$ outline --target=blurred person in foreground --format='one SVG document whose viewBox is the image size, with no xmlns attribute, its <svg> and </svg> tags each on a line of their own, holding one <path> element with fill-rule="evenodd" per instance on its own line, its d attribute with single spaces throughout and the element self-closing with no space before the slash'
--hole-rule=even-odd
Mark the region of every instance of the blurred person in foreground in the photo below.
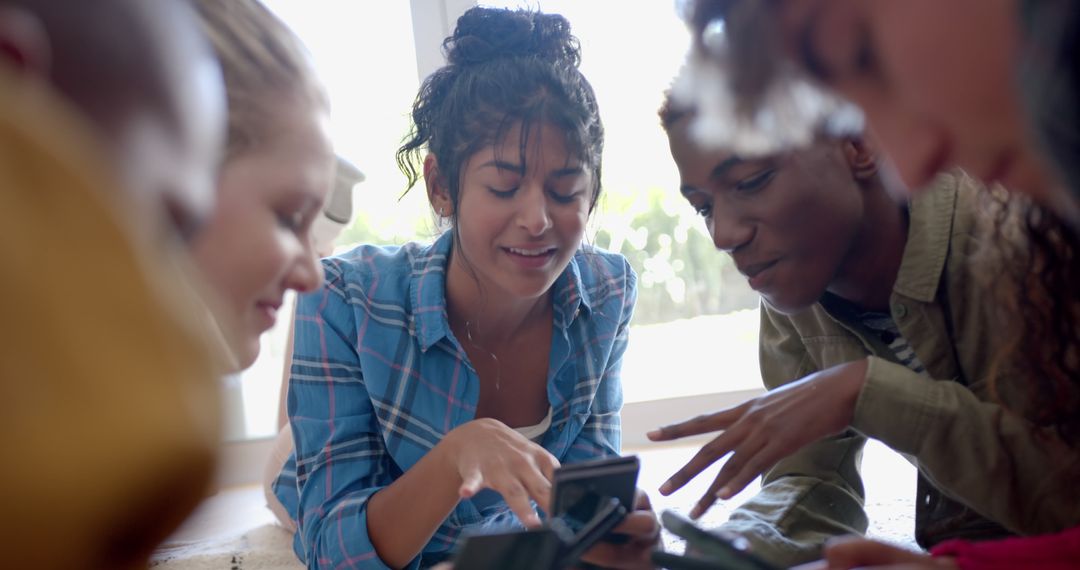
<svg viewBox="0 0 1080 570">
<path fill-rule="evenodd" d="M 695 111 L 670 102 L 661 113 L 680 175 L 682 195 L 701 213 L 718 249 L 729 253 L 763 299 L 760 338 L 761 376 L 770 392 L 744 406 L 660 430 L 649 436 L 666 440 L 732 420 L 731 426 L 660 490 L 670 494 L 732 446 L 736 452 L 690 516 L 699 516 L 719 498 L 730 498 L 720 487 L 740 488 L 758 474 L 743 457 L 764 458 L 806 431 L 839 432 L 785 457 L 765 475 L 760 492 L 736 509 L 722 528 L 747 536 L 759 555 L 782 565 L 813 559 L 829 536 L 865 532 L 868 525 L 860 463 L 867 434 L 903 453 L 920 471 L 915 504 L 915 537 L 928 546 L 952 538 L 1000 538 L 1012 534 L 1004 527 L 1029 528 L 1076 516 L 1066 501 L 1055 509 L 1035 509 L 1015 496 L 1048 497 L 1072 488 L 1080 472 L 1080 457 L 1061 442 L 1037 432 L 996 404 L 997 395 L 1024 382 L 1013 375 L 994 383 L 1000 335 L 993 327 L 997 309 L 980 276 L 1007 273 L 999 258 L 977 255 L 993 235 L 993 220 L 980 210 L 987 189 L 958 171 L 939 174 L 927 189 L 907 202 L 889 194 L 873 148 L 860 137 L 822 138 L 805 147 L 747 159 L 720 147 L 702 147 L 689 134 Z"/>
<path fill-rule="evenodd" d="M 0 336 L 0 399 L 7 407 L 0 420 L 6 462 L 0 480 L 5 517 L 0 527 L 6 566 L 21 568 L 144 568 L 153 546 L 170 533 L 206 493 L 219 438 L 218 364 L 190 316 L 199 305 L 179 254 L 181 242 L 206 219 L 213 204 L 213 183 L 225 122 L 220 71 L 203 38 L 191 8 L 183 1 L 104 0 L 97 2 L 8 0 L 0 4 L 0 219 L 0 260 L 4 267 L 0 304 L 5 323 Z"/>
<path fill-rule="evenodd" d="M 714 102 L 711 123 L 735 125 L 734 137 L 742 142 L 791 145 L 815 130 L 837 128 L 848 100 L 857 104 L 908 184 L 915 187 L 943 167 L 960 166 L 980 178 L 1035 199 L 1011 198 L 1005 205 L 1023 218 L 1019 227 L 1001 227 L 1003 251 L 1018 233 L 1032 239 L 1030 249 L 1010 254 L 1019 261 L 1021 286 L 1000 291 L 1003 318 L 1000 331 L 1029 364 L 1029 392 L 1007 402 L 1036 426 L 1052 428 L 1075 447 L 1080 441 L 1080 363 L 1070 346 L 1080 334 L 1076 301 L 1078 193 L 1080 130 L 1076 101 L 1080 85 L 1076 53 L 1080 5 L 1063 0 L 923 1 L 815 1 L 709 0 L 692 3 L 689 12 L 700 66 L 698 95 Z M 1073 568 L 1080 557 L 1080 527 L 1045 536 L 978 543 L 952 541 L 936 547 L 933 558 L 871 541 L 849 540 L 831 545 L 821 566 L 840 568 L 895 565 L 907 568 Z M 770 129 L 779 115 L 787 119 L 784 129 Z M 1070 493 L 1058 495 L 1060 501 L 1073 500 Z M 813 92 L 810 98 L 792 95 Z"/>
</svg>

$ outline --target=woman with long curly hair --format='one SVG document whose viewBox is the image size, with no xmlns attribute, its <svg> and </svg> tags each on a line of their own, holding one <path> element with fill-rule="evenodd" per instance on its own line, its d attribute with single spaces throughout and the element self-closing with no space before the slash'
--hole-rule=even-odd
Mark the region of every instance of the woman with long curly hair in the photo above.
<svg viewBox="0 0 1080 570">
<path fill-rule="evenodd" d="M 777 147 L 796 144 L 809 133 L 854 125 L 848 102 L 856 104 L 909 186 L 918 187 L 943 167 L 960 166 L 981 180 L 1027 196 L 998 196 L 990 202 L 998 221 L 996 251 L 1015 268 L 1009 275 L 992 276 L 1000 309 L 999 332 L 1009 345 L 995 358 L 998 363 L 1019 354 L 1022 366 L 998 369 L 997 378 L 1022 377 L 1026 381 L 1008 389 L 999 381 L 998 399 L 1025 417 L 1033 429 L 1047 427 L 1075 449 L 1080 447 L 1080 306 L 1078 298 L 1077 230 L 1080 224 L 1080 125 L 1076 103 L 1080 89 L 1076 46 L 1080 35 L 1080 6 L 1066 0 L 958 0 L 946 3 L 917 0 L 866 2 L 851 1 L 699 0 L 690 4 L 688 16 L 695 33 L 696 59 L 712 70 L 714 91 L 700 90 L 698 97 L 722 95 L 710 108 L 721 110 L 712 121 L 739 125 L 739 144 Z M 906 567 L 1015 568 L 1073 568 L 1080 557 L 1080 528 L 1056 535 L 978 544 L 954 542 L 937 547 L 934 558 L 869 541 L 850 541 L 829 546 L 822 567 L 842 568 L 902 564 Z M 778 114 L 786 119 L 783 130 L 774 128 Z"/>
</svg>

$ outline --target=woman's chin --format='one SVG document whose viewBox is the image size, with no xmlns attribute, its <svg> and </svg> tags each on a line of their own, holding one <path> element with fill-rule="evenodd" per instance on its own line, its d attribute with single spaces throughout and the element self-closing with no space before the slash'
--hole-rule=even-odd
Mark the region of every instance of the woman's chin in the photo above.
<svg viewBox="0 0 1080 570">
<path fill-rule="evenodd" d="M 239 373 L 248 368 L 254 364 L 260 352 L 261 345 L 259 335 L 239 335 L 243 338 L 238 338 L 230 343 L 229 350 L 230 365 L 233 369 L 230 373 Z"/>
<path fill-rule="evenodd" d="M 238 350 L 236 356 L 237 362 L 241 370 L 247 369 L 254 364 L 260 352 L 260 347 L 259 336 L 256 336 L 252 339 L 247 339 Z"/>
</svg>

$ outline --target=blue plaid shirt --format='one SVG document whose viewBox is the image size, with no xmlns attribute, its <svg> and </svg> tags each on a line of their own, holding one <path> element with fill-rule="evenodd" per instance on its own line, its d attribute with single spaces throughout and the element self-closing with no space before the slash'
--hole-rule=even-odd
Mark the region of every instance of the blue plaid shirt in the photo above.
<svg viewBox="0 0 1080 570">
<path fill-rule="evenodd" d="M 439 442 L 445 434 L 475 417 L 480 382 L 459 342 L 453 337 L 446 314 L 445 273 L 453 236 L 448 232 L 431 245 L 410 244 L 400 247 L 361 246 L 344 255 L 324 260 L 327 281 L 321 290 L 299 298 L 288 406 L 296 449 L 273 487 L 276 494 L 296 520 L 295 553 L 312 568 L 385 568 L 367 535 L 366 504 L 371 495 L 393 482 Z M 539 443 L 563 463 L 619 454 L 622 395 L 619 375 L 636 293 L 636 277 L 624 257 L 583 246 L 553 285 L 553 338 L 549 362 L 548 397 L 553 410 L 551 427 Z M 503 501 L 462 500 L 409 567 L 428 566 L 446 557 L 461 533 L 520 524 Z"/>
</svg>

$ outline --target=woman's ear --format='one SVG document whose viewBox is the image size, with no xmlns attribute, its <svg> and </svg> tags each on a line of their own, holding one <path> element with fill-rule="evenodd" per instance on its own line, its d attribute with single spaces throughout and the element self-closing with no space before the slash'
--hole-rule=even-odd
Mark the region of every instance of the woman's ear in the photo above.
<svg viewBox="0 0 1080 570">
<path fill-rule="evenodd" d="M 45 78 L 49 75 L 51 63 L 51 52 L 48 34 L 40 20 L 28 11 L 12 5 L 0 5 L 0 66 L 18 75 L 27 75 Z"/>
<path fill-rule="evenodd" d="M 846 139 L 844 143 L 845 155 L 851 168 L 854 179 L 860 182 L 871 180 L 878 176 L 878 155 L 874 144 L 868 139 L 864 137 Z"/>
<path fill-rule="evenodd" d="M 453 215 L 453 202 L 443 176 L 438 166 L 437 159 L 434 154 L 428 154 L 424 162 L 423 173 L 429 202 L 436 213 L 440 218 L 447 218 Z"/>
</svg>

